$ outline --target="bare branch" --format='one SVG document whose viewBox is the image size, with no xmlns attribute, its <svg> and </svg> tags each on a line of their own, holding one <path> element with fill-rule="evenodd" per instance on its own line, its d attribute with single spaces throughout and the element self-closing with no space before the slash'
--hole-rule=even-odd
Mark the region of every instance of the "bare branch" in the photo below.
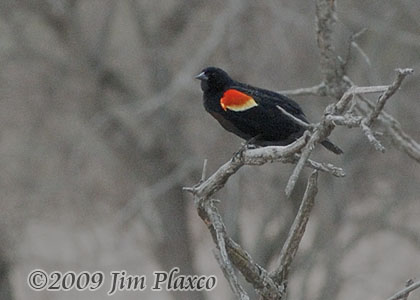
<svg viewBox="0 0 420 300">
<path fill-rule="evenodd" d="M 239 299 L 249 299 L 243 289 L 239 284 L 233 269 L 232 264 L 240 271 L 247 281 L 251 283 L 258 292 L 266 299 L 281 299 L 285 288 L 281 285 L 276 285 L 265 270 L 253 261 L 250 255 L 236 243 L 232 239 L 227 236 L 225 226 L 219 212 L 214 204 L 214 200 L 204 197 L 199 197 L 194 193 L 194 202 L 197 208 L 199 215 L 208 227 L 214 241 L 217 245 L 219 251 L 216 256 L 230 285 L 232 290 Z"/>
<path fill-rule="evenodd" d="M 324 112 L 324 116 L 320 123 L 317 126 L 307 144 L 303 149 L 299 160 L 288 181 L 285 191 L 286 194 L 289 198 L 294 188 L 299 177 L 299 176 L 317 143 L 321 142 L 327 138 L 334 128 L 337 122 L 334 123 L 334 117 L 327 117 L 329 116 L 338 116 L 339 118 L 335 120 L 346 121 L 346 119 L 342 116 L 346 114 L 345 110 L 356 93 L 358 94 L 384 92 L 386 99 L 380 102 L 384 102 L 392 96 L 401 84 L 405 76 L 409 74 L 411 69 L 406 69 L 399 72 L 399 74 L 406 74 L 404 75 L 398 75 L 397 79 L 389 86 L 358 87 L 352 86 L 342 95 L 340 100 L 336 103 L 327 107 Z M 375 137 L 373 133 L 364 119 L 362 120 L 358 119 L 356 122 L 352 121 L 351 125 L 359 125 L 365 134 L 378 151 L 384 152 L 386 150 Z M 383 108 L 382 104 L 378 111 L 380 112 Z M 378 117 L 372 116 L 375 120 Z M 347 124 L 351 123 L 347 119 Z M 380 99 L 385 98 L 385 96 L 381 97 Z"/>
<path fill-rule="evenodd" d="M 420 145 L 404 131 L 401 127 L 400 123 L 391 115 L 382 109 L 377 119 L 379 119 L 383 124 L 385 128 L 390 135 L 394 144 L 399 148 L 405 152 L 412 158 L 419 162 L 420 162 Z M 358 93 L 357 96 L 363 103 L 367 105 L 369 109 L 374 110 L 376 106 L 368 99 L 361 94 L 363 93 Z M 382 92 L 384 92 L 390 87 L 388 86 L 372 87 L 374 88 L 378 88 L 378 91 L 383 88 Z M 363 111 L 366 110 L 362 108 L 359 103 L 356 103 L 358 109 Z M 351 80 L 347 78 L 351 85 L 352 84 Z"/>
<path fill-rule="evenodd" d="M 346 97 L 357 93 L 362 100 L 372 109 L 368 116 L 360 120 L 360 118 L 354 119 L 340 120 L 340 117 L 334 119 L 334 117 L 326 117 L 336 125 L 341 123 L 349 127 L 359 126 L 370 142 L 375 148 L 377 150 L 381 152 L 385 152 L 385 149 L 382 145 L 376 138 L 371 128 L 372 123 L 383 113 L 383 109 L 387 100 L 398 90 L 406 76 L 413 73 L 412 69 L 406 68 L 408 69 L 397 69 L 398 74 L 397 77 L 391 85 L 387 86 L 369 87 L 369 89 L 357 87 L 350 88 L 341 99 L 349 99 Z M 401 138 L 398 138 L 398 135 L 394 134 L 394 138 L 400 145 L 402 147 L 409 151 L 414 157 L 418 152 L 420 155 L 420 147 L 416 146 L 416 142 L 407 136 L 411 141 L 404 143 Z M 378 92 L 383 89 L 383 93 L 379 98 L 377 104 L 373 105 L 370 101 L 359 95 L 369 90 L 373 92 Z M 339 103 L 343 109 L 348 104 L 343 100 L 343 103 Z M 398 123 L 393 120 L 392 123 Z M 415 149 L 418 148 L 419 152 Z"/>
<path fill-rule="evenodd" d="M 218 250 L 216 256 L 233 291 L 238 299 L 244 299 L 248 297 L 238 282 L 234 269 L 239 270 L 248 282 L 250 282 L 263 299 L 282 299 L 285 291 L 286 282 L 291 264 L 295 257 L 306 227 L 317 190 L 317 171 L 313 172 L 309 179 L 304 196 L 286 242 L 283 246 L 276 269 L 270 274 L 262 267 L 255 263 L 249 254 L 239 245 L 227 236 L 225 226 L 214 202 L 211 197 L 226 184 L 227 180 L 244 165 L 260 165 L 270 162 L 297 163 L 288 181 L 285 191 L 287 196 L 290 196 L 303 169 L 306 166 L 341 177 L 345 175 L 344 170 L 329 164 L 315 162 L 309 159 L 312 152 L 317 144 L 325 140 L 331 133 L 337 125 L 349 127 L 359 127 L 379 152 L 385 149 L 376 138 L 371 127 L 374 121 L 383 118 L 383 109 L 388 99 L 397 91 L 405 77 L 413 71 L 409 69 L 399 70 L 397 78 L 391 85 L 382 86 L 360 87 L 355 86 L 345 74 L 345 62 L 336 54 L 332 41 L 332 28 L 335 21 L 335 0 L 316 0 L 317 28 L 318 45 L 321 52 L 321 66 L 323 77 L 323 82 L 317 86 L 280 92 L 287 95 L 325 95 L 335 97 L 338 101 L 325 109 L 324 115 L 318 124 L 307 124 L 289 113 L 281 107 L 276 107 L 299 125 L 310 130 L 292 144 L 284 147 L 275 146 L 253 149 L 242 149 L 229 161 L 222 166 L 205 181 L 205 174 L 196 186 L 184 189 L 192 193 L 198 213 L 208 227 L 217 246 Z M 368 93 L 382 93 L 376 105 L 371 104 L 369 114 L 357 115 L 361 110 L 355 110 L 357 102 L 354 96 Z M 359 34 L 352 36 L 350 47 L 359 48 L 354 40 Z M 414 153 L 417 145 L 413 143 L 403 142 L 410 145 Z M 366 55 L 361 50 L 362 55 L 369 61 Z M 399 138 L 404 139 L 400 133 Z"/>
<path fill-rule="evenodd" d="M 376 138 L 374 135 L 373 131 L 371 129 L 367 124 L 365 120 L 363 120 L 360 125 L 362 131 L 368 139 L 370 143 L 374 146 L 376 150 L 381 152 L 384 153 L 386 149 L 385 148 Z"/>
<path fill-rule="evenodd" d="M 260 165 L 269 162 L 286 160 L 284 161 L 289 161 L 291 156 L 292 156 L 304 146 L 305 142 L 305 137 L 302 137 L 294 143 L 284 147 L 276 146 L 267 147 L 242 151 L 240 154 L 236 155 L 229 161 L 219 168 L 216 172 L 203 182 L 192 188 L 184 188 L 184 190 L 191 192 L 199 197 L 204 197 L 209 198 L 216 192 L 223 187 L 227 180 L 245 164 L 248 165 Z"/>
<path fill-rule="evenodd" d="M 246 292 L 241 285 L 240 285 L 236 276 L 233 272 L 234 272 L 232 265 L 229 263 L 230 264 L 229 271 L 232 270 L 232 272 L 228 272 L 226 271 L 227 267 L 224 266 L 224 262 L 225 263 L 221 257 L 220 253 L 215 250 L 216 251 L 213 251 L 216 258 L 220 266 L 222 266 L 222 270 L 229 283 L 234 294 L 238 299 L 249 299 L 249 297 Z M 230 275 L 233 274 L 233 276 Z"/>
<path fill-rule="evenodd" d="M 336 5 L 334 0 L 316 0 L 316 23 L 317 27 L 316 31 L 317 35 L 317 41 L 321 56 L 320 61 L 321 71 L 324 78 L 323 80 L 326 86 L 327 94 L 339 99 L 349 86 L 343 79 L 345 70 L 344 65 L 337 55 L 332 40 L 332 29 L 336 19 Z"/>
<path fill-rule="evenodd" d="M 322 163 L 316 162 L 310 159 L 308 159 L 306 163 L 306 165 L 314 169 L 315 170 L 324 172 L 329 173 L 334 176 L 337 177 L 345 177 L 346 175 L 345 171 L 342 168 L 334 166 L 333 164 L 327 163 Z"/>
<path fill-rule="evenodd" d="M 244 165 L 261 165 L 270 162 L 296 163 L 296 159 L 295 154 L 305 146 L 306 140 L 306 134 L 292 144 L 285 146 L 271 146 L 254 149 L 247 149 L 237 154 L 229 161 L 223 165 L 212 175 L 206 180 L 193 187 L 184 187 L 183 189 L 200 197 L 210 197 L 224 186 L 228 179 L 240 169 Z M 335 167 L 330 164 L 324 164 L 311 161 L 307 163 L 307 159 L 300 163 L 303 164 L 302 167 L 307 166 L 314 169 L 330 173 L 338 177 L 344 177 L 344 171 L 340 168 Z M 302 160 L 303 152 L 298 162 L 298 163 Z"/>
<path fill-rule="evenodd" d="M 386 300 L 396 300 L 401 299 L 405 297 L 407 297 L 407 295 L 416 289 L 420 288 L 420 281 L 418 281 L 403 289 L 391 297 Z"/>
<path fill-rule="evenodd" d="M 217 246 L 219 251 L 216 255 L 235 295 L 240 299 L 247 299 L 247 295 L 243 293 L 243 289 L 238 283 L 232 268 L 232 263 L 254 287 L 261 294 L 264 299 L 281 299 L 285 289 L 282 281 L 273 281 L 266 270 L 254 263 L 252 259 L 247 252 L 226 235 L 226 229 L 221 217 L 211 197 L 217 191 L 224 186 L 229 177 L 239 170 L 239 168 L 246 164 L 251 165 L 258 165 L 273 161 L 292 162 L 299 160 L 296 156 L 298 151 L 305 145 L 307 133 L 293 144 L 284 147 L 274 146 L 255 149 L 246 149 L 238 153 L 228 162 L 221 167 L 212 175 L 206 180 L 191 188 L 184 188 L 184 190 L 191 192 L 194 196 L 194 202 L 200 216 L 207 225 Z M 305 161 L 309 167 L 332 173 L 339 176 L 344 174 L 343 170 L 335 167 L 330 164 L 323 164 L 311 161 Z M 315 188 L 316 180 L 316 172 L 311 176 L 308 186 L 308 191 L 305 197 L 310 197 Z M 293 238 L 293 245 L 297 246 Z M 202 179 L 206 177 L 202 174 Z M 293 258 L 288 259 L 290 262 Z"/>
<path fill-rule="evenodd" d="M 387 129 L 391 136 L 393 143 L 399 148 L 406 152 L 410 157 L 414 159 L 418 162 L 420 162 L 420 144 L 419 144 L 412 138 L 402 130 L 401 126 L 399 124 L 395 124 L 393 125 L 388 127 Z"/>
<path fill-rule="evenodd" d="M 418 162 L 420 162 L 420 145 L 404 131 L 401 127 L 400 123 L 391 115 L 383 110 L 382 111 L 378 118 L 383 124 L 388 133 L 389 133 L 394 144 L 405 152 L 412 158 Z M 371 101 L 365 97 L 358 95 L 358 98 L 364 103 L 371 109 L 374 109 L 375 105 L 371 103 Z M 362 109 L 359 104 L 357 108 Z"/>
<path fill-rule="evenodd" d="M 264 164 L 268 162 L 284 162 L 288 163 L 295 153 L 297 153 L 306 143 L 307 136 L 306 134 L 300 138 L 293 143 L 289 145 L 285 146 L 271 146 L 263 147 L 255 149 L 247 149 L 241 153 L 241 158 L 245 164 L 250 165 L 260 165 Z"/>
<path fill-rule="evenodd" d="M 362 87 L 352 86 L 345 92 L 338 102 L 335 107 L 335 114 L 342 114 L 350 101 L 351 100 L 352 100 L 354 95 L 385 92 L 389 87 L 390 86 L 376 86 Z"/>
<path fill-rule="evenodd" d="M 345 126 L 349 128 L 358 127 L 361 125 L 361 121 L 363 120 L 363 117 L 359 116 L 355 116 L 347 114 L 343 116 L 332 115 L 328 115 L 326 116 L 326 120 L 327 122 L 331 122 L 336 126 Z"/>
<path fill-rule="evenodd" d="M 369 115 L 366 120 L 366 124 L 369 128 L 370 127 L 375 119 L 377 119 L 379 115 L 383 109 L 387 100 L 398 90 L 406 76 L 411 74 L 414 72 L 413 69 L 407 68 L 405 69 L 397 69 L 398 74 L 396 79 L 380 97 L 374 109 Z"/>
<path fill-rule="evenodd" d="M 321 83 L 315 86 L 290 90 L 282 90 L 277 92 L 279 93 L 288 96 L 292 96 L 299 95 L 299 96 L 303 95 L 307 95 L 324 96 L 326 87 L 324 83 Z"/>
<path fill-rule="evenodd" d="M 190 192 L 200 197 L 210 197 L 216 192 L 222 188 L 229 178 L 232 175 L 238 171 L 244 164 L 242 161 L 232 159 L 223 165 L 212 175 L 208 179 L 202 183 L 200 183 L 196 186 L 192 187 L 184 187 L 183 190 Z"/>
<path fill-rule="evenodd" d="M 309 178 L 305 192 L 299 209 L 291 228 L 287 239 L 283 247 L 275 270 L 269 275 L 277 282 L 282 282 L 288 278 L 290 266 L 297 252 L 300 242 L 303 237 L 308 220 L 314 204 L 314 200 L 317 193 L 317 179 L 318 175 L 317 171 L 314 171 Z"/>
<path fill-rule="evenodd" d="M 201 180 L 201 182 L 205 181 L 206 177 L 207 169 L 207 165 L 208 161 L 209 160 L 205 159 L 203 165 Z"/>
<path fill-rule="evenodd" d="M 291 197 L 290 196 L 296 184 L 300 174 L 308 159 L 315 146 L 315 143 L 319 141 L 320 140 L 320 136 L 319 131 L 316 131 L 311 137 L 309 141 L 303 150 L 298 162 L 291 175 L 289 178 L 285 191 L 287 197 Z"/>
<path fill-rule="evenodd" d="M 351 41 L 351 46 L 355 48 L 360 54 L 366 63 L 369 67 L 371 66 L 371 62 L 368 56 L 359 45 L 359 44 L 354 41 L 352 43 Z"/>
<path fill-rule="evenodd" d="M 333 122 L 336 126 L 341 121 L 348 127 L 359 126 L 370 142 L 375 148 L 377 150 L 381 152 L 385 152 L 385 149 L 382 145 L 376 138 L 371 128 L 370 128 L 374 120 L 378 118 L 384 107 L 387 100 L 398 90 L 406 76 L 412 73 L 413 69 L 397 69 L 398 74 L 397 77 L 392 84 L 388 86 L 367 87 L 352 87 L 343 95 L 342 99 L 338 102 L 336 106 L 340 112 L 346 107 L 351 96 L 357 94 L 362 94 L 368 92 L 383 92 L 376 105 L 368 116 L 362 119 L 359 118 L 355 119 L 348 118 L 347 120 L 338 118 L 334 119 L 333 117 L 327 118 Z"/>
<path fill-rule="evenodd" d="M 242 286 L 239 283 L 233 267 L 231 262 L 229 259 L 225 244 L 226 234 L 226 230 L 224 224 L 220 215 L 214 205 L 214 201 L 210 199 L 207 201 L 201 201 L 199 209 L 204 209 L 207 217 L 214 230 L 214 235 L 215 241 L 217 245 L 218 251 L 215 252 L 215 255 L 219 263 L 222 268 L 224 274 L 230 285 L 232 290 L 239 300 L 248 300 L 249 298 Z"/>
<path fill-rule="evenodd" d="M 354 48 L 359 51 L 359 52 L 362 56 L 368 66 L 372 66 L 369 58 L 367 55 L 360 47 L 357 43 L 356 40 L 367 31 L 367 28 L 363 28 L 363 29 L 356 33 L 352 34 L 349 40 L 348 45 L 347 54 L 345 60 L 344 68 L 347 69 L 347 67 L 351 59 L 351 49 Z"/>
<path fill-rule="evenodd" d="M 284 114 L 295 122 L 301 126 L 306 129 L 312 129 L 316 126 L 312 124 L 309 124 L 299 119 L 293 115 L 289 113 L 284 109 L 281 106 L 277 105 L 275 106 Z"/>
<path fill-rule="evenodd" d="M 409 281 L 408 279 L 405 285 L 406 287 L 410 287 L 413 283 L 414 285 L 414 281 L 413 279 L 409 279 Z M 409 296 L 409 292 L 408 292 L 400 299 L 405 300 L 407 300 Z"/>
<path fill-rule="evenodd" d="M 276 284 L 269 275 L 267 271 L 263 268 L 254 262 L 251 256 L 238 244 L 230 238 L 226 238 L 226 243 L 229 257 L 237 269 L 240 271 L 247 281 L 251 283 L 261 295 L 265 299 L 281 299 L 283 294 L 285 293 L 285 284 Z"/>
</svg>

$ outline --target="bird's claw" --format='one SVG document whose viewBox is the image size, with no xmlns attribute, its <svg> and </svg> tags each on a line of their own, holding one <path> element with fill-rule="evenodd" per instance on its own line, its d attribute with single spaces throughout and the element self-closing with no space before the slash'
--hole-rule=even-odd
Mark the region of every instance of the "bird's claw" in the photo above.
<svg viewBox="0 0 420 300">
<path fill-rule="evenodd" d="M 233 154 L 233 156 L 232 160 L 234 161 L 238 161 L 242 160 L 243 157 L 243 153 L 246 149 L 247 151 L 247 145 L 245 144 L 243 145 L 242 145 L 240 149 Z"/>
<path fill-rule="evenodd" d="M 257 147 L 258 146 L 253 143 L 256 141 L 256 137 L 254 137 L 250 139 L 243 143 L 242 144 L 240 149 L 233 154 L 233 159 L 236 160 L 241 160 L 243 156 L 243 152 L 246 150 L 251 149 L 256 149 Z"/>
</svg>

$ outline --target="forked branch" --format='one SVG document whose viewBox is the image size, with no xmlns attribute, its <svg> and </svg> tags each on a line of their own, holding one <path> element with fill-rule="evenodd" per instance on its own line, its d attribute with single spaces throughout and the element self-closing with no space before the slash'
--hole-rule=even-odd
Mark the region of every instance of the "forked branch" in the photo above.
<svg viewBox="0 0 420 300">
<path fill-rule="evenodd" d="M 253 149 L 242 149 L 208 178 L 205 177 L 205 167 L 200 182 L 193 187 L 183 188 L 187 191 L 191 192 L 199 215 L 207 226 L 216 245 L 215 255 L 237 299 L 250 299 L 239 282 L 234 269 L 239 270 L 246 280 L 251 283 L 263 300 L 283 299 L 285 295 L 289 270 L 297 251 L 308 221 L 317 191 L 317 182 L 318 170 L 339 177 L 345 176 L 344 170 L 331 164 L 312 161 L 309 157 L 317 144 L 325 140 L 338 125 L 350 128 L 359 127 L 376 149 L 383 152 L 385 149 L 375 136 L 372 126 L 377 120 L 384 122 L 395 143 L 412 157 L 420 162 L 420 146 L 403 131 L 397 121 L 383 110 L 386 103 L 400 87 L 406 76 L 412 73 L 412 69 L 397 69 L 397 79 L 391 84 L 384 86 L 356 87 L 346 75 L 346 62 L 342 61 L 335 51 L 332 41 L 332 34 L 336 16 L 334 0 L 316 0 L 317 41 L 321 56 L 320 62 L 323 79 L 321 84 L 311 87 L 281 92 L 287 95 L 307 95 L 330 96 L 338 100 L 335 104 L 328 105 L 319 124 L 304 124 L 280 108 L 282 112 L 308 130 L 303 136 L 290 145 L 283 147 L 275 146 Z M 256 263 L 245 250 L 228 236 L 223 220 L 216 206 L 216 201 L 212 198 L 243 165 L 261 165 L 270 162 L 292 163 L 296 165 L 286 187 L 286 196 L 291 194 L 302 171 L 305 166 L 315 170 L 308 179 L 306 190 L 299 209 L 282 250 L 276 267 L 271 273 Z M 420 286 L 420 282 L 416 282 L 387 300 L 403 299 L 412 291 Z M 378 101 L 374 104 L 363 96 L 370 93 L 381 93 Z M 368 108 L 364 113 L 360 103 L 366 104 Z M 362 114 L 356 115 L 355 108 Z M 350 42 L 354 42 L 355 35 Z"/>
</svg>

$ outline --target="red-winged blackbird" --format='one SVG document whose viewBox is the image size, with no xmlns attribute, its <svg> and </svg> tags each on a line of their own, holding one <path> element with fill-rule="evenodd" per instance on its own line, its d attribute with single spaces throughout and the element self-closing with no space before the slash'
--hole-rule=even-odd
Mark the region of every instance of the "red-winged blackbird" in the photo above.
<svg viewBox="0 0 420 300">
<path fill-rule="evenodd" d="M 201 88 L 204 93 L 203 100 L 205 109 L 227 130 L 250 142 L 252 144 L 260 146 L 277 145 L 288 145 L 303 135 L 305 128 L 299 123 L 283 113 L 277 106 L 281 107 L 286 111 L 304 122 L 309 124 L 301 108 L 296 102 L 281 94 L 271 91 L 259 88 L 233 80 L 226 72 L 219 68 L 213 67 L 208 67 L 195 77 L 201 81 Z M 341 149 L 327 139 L 320 143 L 329 150 L 337 154 L 343 153 Z"/>
</svg>

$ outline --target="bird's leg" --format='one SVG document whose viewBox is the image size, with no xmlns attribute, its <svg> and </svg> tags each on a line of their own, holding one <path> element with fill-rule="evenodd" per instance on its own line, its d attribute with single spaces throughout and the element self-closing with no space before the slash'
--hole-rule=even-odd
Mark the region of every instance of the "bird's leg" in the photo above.
<svg viewBox="0 0 420 300">
<path fill-rule="evenodd" d="M 251 148 L 255 148 L 258 147 L 254 144 L 256 141 L 261 135 L 257 135 L 249 139 L 244 143 L 242 143 L 242 145 L 240 149 L 236 152 L 235 151 L 234 155 L 233 155 L 235 159 L 241 159 L 242 157 L 242 153 L 246 150 Z"/>
<path fill-rule="evenodd" d="M 247 149 L 253 149 L 257 148 L 257 144 L 256 146 L 255 143 L 261 135 L 256 135 L 248 140 L 244 143 L 243 143 L 241 148 L 240 151 L 243 151 Z"/>
</svg>

